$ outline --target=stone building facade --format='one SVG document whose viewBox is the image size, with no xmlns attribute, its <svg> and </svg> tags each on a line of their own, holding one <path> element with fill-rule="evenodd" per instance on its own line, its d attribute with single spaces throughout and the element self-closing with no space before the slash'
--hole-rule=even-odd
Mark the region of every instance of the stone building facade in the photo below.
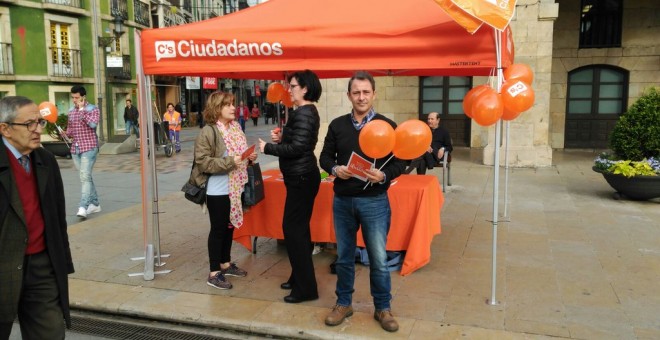
<svg viewBox="0 0 660 340">
<path fill-rule="evenodd" d="M 502 137 L 509 128 L 508 150 L 510 166 L 519 167 L 546 167 L 552 165 L 552 149 L 583 148 L 583 144 L 592 149 L 607 148 L 603 140 L 617 119 L 648 87 L 658 86 L 660 77 L 660 49 L 657 38 L 660 33 L 660 2 L 652 0 L 621 0 L 621 47 L 593 48 L 580 48 L 580 19 L 583 14 L 582 0 L 518 0 L 515 15 L 511 23 L 515 45 L 515 62 L 529 65 L 534 71 L 535 105 L 511 122 L 502 124 Z M 582 121 L 567 121 L 567 93 L 570 73 L 593 64 L 598 69 L 611 66 L 628 75 L 627 82 L 623 82 L 619 87 L 623 95 L 619 112 L 605 116 L 612 117 L 604 124 L 597 113 Z M 376 109 L 399 123 L 409 119 L 423 118 L 427 112 L 421 112 L 420 77 L 376 77 L 377 91 Z M 346 96 L 348 79 L 323 79 L 323 95 L 318 105 L 323 121 L 328 122 L 339 115 L 349 112 L 351 105 Z M 469 129 L 469 147 L 483 150 L 483 163 L 490 165 L 494 164 L 495 126 L 485 127 L 472 123 Z M 565 143 L 567 136 L 567 124 L 578 130 L 568 134 L 595 142 L 572 145 Z M 472 77 L 472 87 L 494 81 L 485 77 Z M 504 152 L 507 140 L 503 137 L 499 151 Z M 319 145 L 325 135 L 325 130 L 321 130 Z M 505 161 L 501 156 L 500 165 Z M 491 29 L 485 26 L 480 29 Z"/>
</svg>

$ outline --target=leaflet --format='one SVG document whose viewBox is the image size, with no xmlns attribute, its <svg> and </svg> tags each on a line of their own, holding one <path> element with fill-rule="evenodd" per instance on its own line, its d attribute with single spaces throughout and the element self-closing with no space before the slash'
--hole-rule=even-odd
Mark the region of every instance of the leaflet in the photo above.
<svg viewBox="0 0 660 340">
<path fill-rule="evenodd" d="M 364 170 L 368 170 L 374 168 L 374 163 L 373 163 L 357 154 L 353 151 L 347 165 L 349 172 L 351 172 L 353 177 L 361 180 L 366 182 L 368 179 Z"/>
<path fill-rule="evenodd" d="M 248 157 L 253 153 L 254 153 L 256 146 L 256 144 L 251 145 L 246 151 L 241 154 L 241 160 L 245 160 Z"/>
</svg>

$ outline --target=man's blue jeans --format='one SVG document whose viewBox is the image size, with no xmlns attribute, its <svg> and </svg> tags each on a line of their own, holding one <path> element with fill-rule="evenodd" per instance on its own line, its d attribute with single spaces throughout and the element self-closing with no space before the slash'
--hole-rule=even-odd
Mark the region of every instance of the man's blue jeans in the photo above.
<svg viewBox="0 0 660 340">
<path fill-rule="evenodd" d="M 333 202 L 334 225 L 337 243 L 338 258 L 336 262 L 337 282 L 336 288 L 337 304 L 344 306 L 351 305 L 355 278 L 355 255 L 357 232 L 361 224 L 363 237 L 370 261 L 370 282 L 371 292 L 376 310 L 390 309 L 391 295 L 391 278 L 387 266 L 386 242 L 391 220 L 391 210 L 387 193 L 372 197 L 352 197 L 335 195 Z"/>
<path fill-rule="evenodd" d="M 97 158 L 98 148 L 93 149 L 82 153 L 75 153 L 71 155 L 77 170 L 79 170 L 80 179 L 82 186 L 82 194 L 79 206 L 86 209 L 89 204 L 100 205 L 92 176 L 92 170 Z"/>
<path fill-rule="evenodd" d="M 136 137 L 139 138 L 139 130 L 138 126 L 131 121 L 127 121 L 125 122 L 126 126 L 126 134 L 129 135 L 130 135 L 132 131 L 135 131 Z"/>
</svg>

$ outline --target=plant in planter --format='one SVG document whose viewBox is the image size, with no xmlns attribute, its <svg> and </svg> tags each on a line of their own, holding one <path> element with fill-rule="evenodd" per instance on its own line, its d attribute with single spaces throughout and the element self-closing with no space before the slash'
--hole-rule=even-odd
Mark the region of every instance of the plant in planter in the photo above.
<svg viewBox="0 0 660 340">
<path fill-rule="evenodd" d="M 593 170 L 602 173 L 606 180 L 617 192 L 614 196 L 617 200 L 622 194 L 631 198 L 643 200 L 660 197 L 660 92 L 655 88 L 651 88 L 631 106 L 627 112 L 622 116 L 613 129 L 610 139 L 611 153 L 603 153 L 596 158 Z"/>
</svg>

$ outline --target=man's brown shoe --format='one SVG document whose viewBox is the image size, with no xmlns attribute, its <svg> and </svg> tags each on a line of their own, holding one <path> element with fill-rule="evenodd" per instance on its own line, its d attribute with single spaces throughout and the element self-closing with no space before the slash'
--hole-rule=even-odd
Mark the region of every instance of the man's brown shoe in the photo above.
<svg viewBox="0 0 660 340">
<path fill-rule="evenodd" d="M 398 330 L 399 326 L 397 322 L 394 318 L 390 310 L 377 310 L 374 314 L 375 320 L 379 321 L 383 329 L 389 332 L 394 332 Z"/>
<path fill-rule="evenodd" d="M 351 305 L 347 306 L 335 305 L 332 310 L 325 319 L 325 324 L 329 326 L 335 326 L 341 324 L 344 320 L 344 319 L 353 315 L 353 309 Z"/>
</svg>

